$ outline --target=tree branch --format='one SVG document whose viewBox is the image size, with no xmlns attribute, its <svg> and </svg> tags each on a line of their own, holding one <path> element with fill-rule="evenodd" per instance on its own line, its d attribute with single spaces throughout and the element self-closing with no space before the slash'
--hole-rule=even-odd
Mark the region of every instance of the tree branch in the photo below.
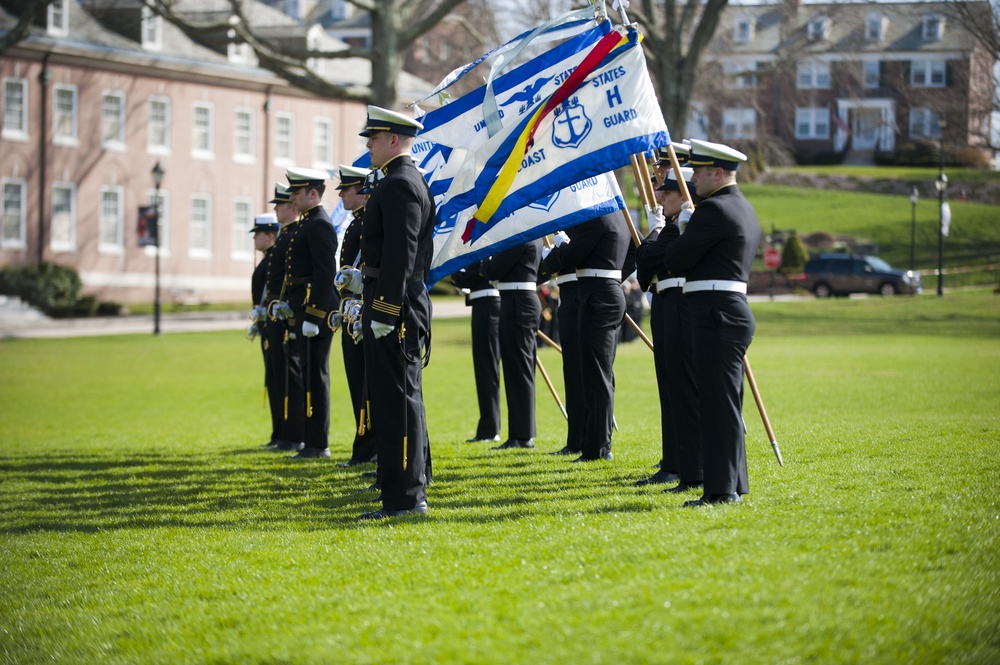
<svg viewBox="0 0 1000 665">
<path fill-rule="evenodd" d="M 31 0 L 28 4 L 22 11 L 15 26 L 0 39 L 0 55 L 19 43 L 26 38 L 30 30 L 34 18 L 38 9 L 49 4 L 52 0 Z"/>
</svg>

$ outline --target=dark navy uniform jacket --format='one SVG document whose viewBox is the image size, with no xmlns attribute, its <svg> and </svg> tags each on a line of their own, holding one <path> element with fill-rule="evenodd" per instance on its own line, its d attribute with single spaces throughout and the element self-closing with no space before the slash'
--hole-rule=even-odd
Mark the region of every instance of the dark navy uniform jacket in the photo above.
<svg viewBox="0 0 1000 665">
<path fill-rule="evenodd" d="M 571 241 L 552 249 L 542 263 L 542 275 L 567 274 L 579 269 L 588 268 L 607 270 L 623 270 L 631 241 L 623 213 L 618 211 L 585 221 L 565 230 Z"/>
<path fill-rule="evenodd" d="M 270 249 L 268 253 L 269 260 L 266 270 L 265 284 L 268 302 L 276 300 L 283 300 L 283 288 L 285 277 L 285 270 L 287 263 L 287 254 L 290 241 L 298 227 L 298 220 L 285 226 L 280 230 L 275 243 Z"/>
<path fill-rule="evenodd" d="M 345 232 L 341 249 L 340 260 L 342 265 L 351 266 L 355 266 L 360 253 L 365 207 L 364 206 L 352 211 L 353 218 Z M 351 292 L 344 291 L 342 293 L 346 294 Z M 357 265 L 360 265 L 360 261 L 357 261 Z M 360 294 L 352 294 L 357 296 Z"/>
<path fill-rule="evenodd" d="M 479 272 L 489 280 L 504 282 L 537 282 L 538 272 L 541 256 L 542 241 L 538 239 L 510 248 L 483 261 Z"/>
<path fill-rule="evenodd" d="M 266 284 L 268 269 L 271 262 L 271 253 L 270 248 L 262 251 L 262 259 L 255 268 L 252 276 L 251 285 L 252 301 L 255 306 L 262 305 L 266 306 L 267 302 L 262 302 Z"/>
<path fill-rule="evenodd" d="M 337 238 L 328 214 L 321 204 L 303 212 L 295 230 L 290 235 L 286 266 L 286 292 L 289 303 L 297 312 L 302 311 L 304 320 L 319 325 L 322 335 L 330 332 L 326 322 L 329 313 L 339 307 L 339 299 L 333 282 L 338 268 L 336 264 Z"/>
</svg>

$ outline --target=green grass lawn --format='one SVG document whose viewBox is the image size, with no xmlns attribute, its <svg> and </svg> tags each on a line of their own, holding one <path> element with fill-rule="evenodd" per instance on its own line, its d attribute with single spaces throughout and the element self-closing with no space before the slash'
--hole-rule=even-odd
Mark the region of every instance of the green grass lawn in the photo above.
<svg viewBox="0 0 1000 665">
<path fill-rule="evenodd" d="M 684 510 L 681 497 L 633 486 L 659 460 L 658 417 L 651 354 L 639 341 L 622 347 L 617 358 L 615 461 L 581 466 L 544 453 L 562 446 L 566 424 L 539 381 L 536 450 L 495 452 L 462 441 L 474 432 L 476 410 L 466 320 L 438 321 L 424 387 L 436 469 L 428 517 L 369 524 L 355 518 L 373 507 L 358 472 L 327 461 L 296 463 L 257 448 L 266 436 L 259 350 L 238 332 L 0 342 L 0 600 L 0 663 L 123 663 L 997 663 L 1000 657 L 1000 298 L 981 291 L 946 296 L 753 304 L 759 327 L 749 354 L 786 462 L 778 468 L 748 391 L 746 409 L 751 491 L 742 505 Z M 335 461 L 349 455 L 351 421 L 338 353 L 333 353 L 333 443 Z M 546 348 L 539 355 L 561 390 L 558 355 Z"/>
<path fill-rule="evenodd" d="M 809 165 L 805 166 L 772 167 L 775 172 L 804 173 L 815 173 L 823 175 L 838 175 L 868 178 L 902 180 L 916 184 L 932 182 L 938 177 L 939 169 L 935 167 L 871 166 L 843 165 Z M 980 169 L 946 167 L 945 172 L 951 181 L 972 184 L 980 184 L 1000 181 L 1000 171 Z"/>
</svg>

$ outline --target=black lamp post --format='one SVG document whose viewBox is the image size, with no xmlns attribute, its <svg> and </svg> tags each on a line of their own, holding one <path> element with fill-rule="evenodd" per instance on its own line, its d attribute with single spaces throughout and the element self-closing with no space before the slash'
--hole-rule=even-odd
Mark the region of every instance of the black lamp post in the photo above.
<svg viewBox="0 0 1000 665">
<path fill-rule="evenodd" d="M 916 210 L 918 199 L 918 190 L 916 186 L 914 186 L 910 195 L 911 209 L 911 235 L 910 258 L 910 271 L 915 272 L 915 232 Z"/>
<path fill-rule="evenodd" d="M 156 227 L 154 236 L 155 240 L 155 280 L 154 303 L 154 335 L 161 335 L 160 324 L 161 307 L 160 290 L 160 235 L 161 223 L 160 214 L 161 210 L 160 201 L 160 188 L 164 175 L 164 171 L 157 160 L 151 172 L 155 189 L 156 223 Z"/>
</svg>

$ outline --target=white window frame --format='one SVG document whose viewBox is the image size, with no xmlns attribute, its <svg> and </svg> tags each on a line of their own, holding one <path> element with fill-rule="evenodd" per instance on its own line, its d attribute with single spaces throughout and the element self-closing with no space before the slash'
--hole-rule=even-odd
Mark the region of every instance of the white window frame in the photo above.
<svg viewBox="0 0 1000 665">
<path fill-rule="evenodd" d="M 737 17 L 734 22 L 733 31 L 733 42 L 739 44 L 748 44 L 753 41 L 755 32 L 753 19 L 749 17 Z"/>
<path fill-rule="evenodd" d="M 727 86 L 731 89 L 752 89 L 757 87 L 760 82 L 756 73 L 757 66 L 756 62 L 750 63 L 739 61 L 726 61 L 723 65 L 724 72 Z"/>
<path fill-rule="evenodd" d="M 830 89 L 831 83 L 830 63 L 822 61 L 809 61 L 798 63 L 797 67 L 796 84 L 797 89 Z"/>
<path fill-rule="evenodd" d="M 169 194 L 168 190 L 151 188 L 146 191 L 146 197 L 147 205 L 155 205 L 157 202 L 157 190 L 159 194 L 158 241 L 158 248 L 161 257 L 169 256 L 170 204 Z M 151 257 L 155 257 L 156 253 L 157 247 L 148 245 L 143 247 L 145 255 Z"/>
<path fill-rule="evenodd" d="M 227 44 L 227 59 L 230 63 L 235 64 L 245 65 L 250 63 L 252 50 L 247 42 L 235 42 L 236 34 L 234 30 L 228 30 L 228 36 L 230 40 Z"/>
<path fill-rule="evenodd" d="M 947 78 L 947 61 L 936 59 L 927 59 L 923 60 L 915 60 L 911 61 L 910 74 L 910 83 L 912 87 L 919 87 L 942 88 L 946 86 Z M 940 80 L 936 82 L 934 80 L 935 76 L 939 76 Z"/>
<path fill-rule="evenodd" d="M 54 85 L 53 96 L 53 144 L 58 145 L 75 147 L 79 145 L 78 122 L 79 111 L 78 92 L 77 86 L 70 84 L 61 84 Z M 72 103 L 69 114 L 70 134 L 63 134 L 59 132 L 61 121 L 66 116 L 59 110 L 59 101 L 61 93 L 70 93 Z"/>
<path fill-rule="evenodd" d="M 822 107 L 798 107 L 795 111 L 795 138 L 799 140 L 828 140 L 830 136 L 830 126 L 831 118 L 830 109 Z M 808 125 L 804 131 L 802 125 Z"/>
<path fill-rule="evenodd" d="M 76 183 L 55 181 L 52 185 L 52 199 L 51 203 L 52 217 L 50 223 L 50 247 L 53 252 L 74 252 L 77 248 L 77 188 Z M 69 198 L 68 202 L 67 221 L 67 239 L 58 239 L 56 234 L 57 224 L 57 194 L 61 191 L 68 191 Z"/>
<path fill-rule="evenodd" d="M 756 110 L 751 107 L 735 107 L 722 109 L 722 136 L 724 140 L 745 139 L 752 139 L 756 137 Z M 749 131 L 746 130 L 749 125 Z"/>
<path fill-rule="evenodd" d="M 862 83 L 864 88 L 869 89 L 876 89 L 881 87 L 881 62 L 876 60 L 874 61 L 862 61 Z"/>
<path fill-rule="evenodd" d="M 333 140 L 334 132 L 332 119 L 328 117 L 314 117 L 313 123 L 312 160 L 313 168 L 328 168 L 332 166 L 333 154 Z M 326 145 L 321 144 L 320 127 L 325 127 Z"/>
<path fill-rule="evenodd" d="M 916 138 L 937 139 L 941 139 L 940 114 L 932 109 L 921 107 L 910 108 L 909 119 L 909 134 L 911 139 Z"/>
<path fill-rule="evenodd" d="M 97 203 L 98 207 L 98 250 L 100 254 L 114 254 L 119 255 L 124 253 L 124 210 L 125 206 L 124 187 L 107 185 L 101 187 Z M 117 208 L 112 219 L 105 212 L 105 197 L 110 194 L 114 195 L 117 202 Z M 113 242 L 106 239 L 107 226 L 109 222 L 113 225 L 115 238 Z"/>
<path fill-rule="evenodd" d="M 191 155 L 193 159 L 206 160 L 213 160 L 215 156 L 214 151 L 214 105 L 207 102 L 195 102 L 192 107 L 192 146 Z M 199 109 L 207 112 L 207 127 L 203 127 L 197 122 Z M 207 147 L 201 147 L 199 139 L 202 135 L 206 138 Z"/>
<path fill-rule="evenodd" d="M 192 193 L 191 198 L 191 208 L 189 228 L 188 257 L 196 259 L 211 259 L 212 255 L 212 200 L 211 195 L 204 193 Z M 204 221 L 204 234 L 207 247 L 193 246 L 196 226 Z M 196 202 L 204 202 L 205 220 L 199 220 L 196 215 Z"/>
<path fill-rule="evenodd" d="M 816 16 L 807 22 L 807 38 L 811 41 L 827 40 L 829 29 L 829 19 L 825 16 Z"/>
<path fill-rule="evenodd" d="M 65 0 L 52 0 L 47 8 L 47 33 L 56 36 L 64 36 L 68 34 L 69 16 L 69 8 L 71 4 Z"/>
<path fill-rule="evenodd" d="M 277 112 L 275 115 L 275 164 L 281 166 L 286 166 L 294 164 L 296 150 L 295 137 L 295 114 L 290 112 Z M 282 145 L 285 141 L 281 127 L 282 121 L 287 121 L 288 125 L 287 142 L 287 154 L 283 154 Z"/>
<path fill-rule="evenodd" d="M 880 42 L 884 40 L 885 36 L 887 20 L 885 16 L 877 12 L 873 12 L 866 15 L 865 22 L 864 36 L 866 41 L 873 42 Z"/>
<path fill-rule="evenodd" d="M 162 17 L 154 12 L 147 6 L 142 6 L 141 33 L 141 46 L 144 50 L 153 51 L 158 51 L 162 50 L 163 27 L 163 21 Z"/>
<path fill-rule="evenodd" d="M 29 90 L 27 79 L 16 77 L 4 77 L 3 82 L 3 115 L 2 138 L 17 141 L 25 141 L 29 139 L 28 130 L 29 106 L 28 94 Z M 20 88 L 20 98 L 21 108 L 11 110 L 9 103 L 8 88 Z M 8 121 L 14 118 L 15 112 L 20 114 L 19 122 L 17 127 L 8 127 Z"/>
<path fill-rule="evenodd" d="M 124 152 L 126 148 L 126 101 L 124 92 L 113 90 L 104 90 L 102 96 L 100 130 L 102 148 L 118 152 Z M 108 114 L 109 108 L 107 103 L 111 100 L 117 100 L 119 117 L 117 118 L 118 126 L 114 136 L 110 138 Z"/>
<path fill-rule="evenodd" d="M 151 96 L 148 101 L 147 106 L 147 151 L 150 154 L 161 155 L 169 155 L 171 152 L 171 109 L 170 98 L 163 96 Z M 164 109 L 162 128 L 163 138 L 163 143 L 155 143 L 155 133 L 160 123 L 154 122 L 154 104 L 162 104 Z"/>
<path fill-rule="evenodd" d="M 942 39 L 945 26 L 945 17 L 940 14 L 929 14 L 922 17 L 922 25 L 921 36 L 924 41 L 937 41 Z"/>
<path fill-rule="evenodd" d="M 254 247 L 250 230 L 253 226 L 254 216 L 254 198 L 241 196 L 234 199 L 233 208 L 233 215 L 231 231 L 231 260 L 242 262 L 249 262 L 253 260 Z M 240 217 L 240 205 L 245 205 L 246 217 Z"/>
<path fill-rule="evenodd" d="M 0 249 L 9 250 L 23 250 L 27 248 L 26 235 L 27 203 L 27 182 L 21 178 L 7 177 L 0 179 Z M 15 187 L 19 190 L 18 194 L 19 206 L 12 214 L 17 217 L 17 229 L 18 237 L 7 237 L 8 198 L 7 193 L 8 186 Z"/>
<path fill-rule="evenodd" d="M 234 112 L 233 130 L 234 134 L 233 145 L 233 157 L 235 163 L 251 164 L 255 162 L 256 152 L 256 119 L 254 109 L 247 107 L 237 107 Z M 247 122 L 246 127 L 241 127 L 240 116 L 246 117 Z M 245 149 L 241 148 L 241 144 L 245 144 Z"/>
</svg>

